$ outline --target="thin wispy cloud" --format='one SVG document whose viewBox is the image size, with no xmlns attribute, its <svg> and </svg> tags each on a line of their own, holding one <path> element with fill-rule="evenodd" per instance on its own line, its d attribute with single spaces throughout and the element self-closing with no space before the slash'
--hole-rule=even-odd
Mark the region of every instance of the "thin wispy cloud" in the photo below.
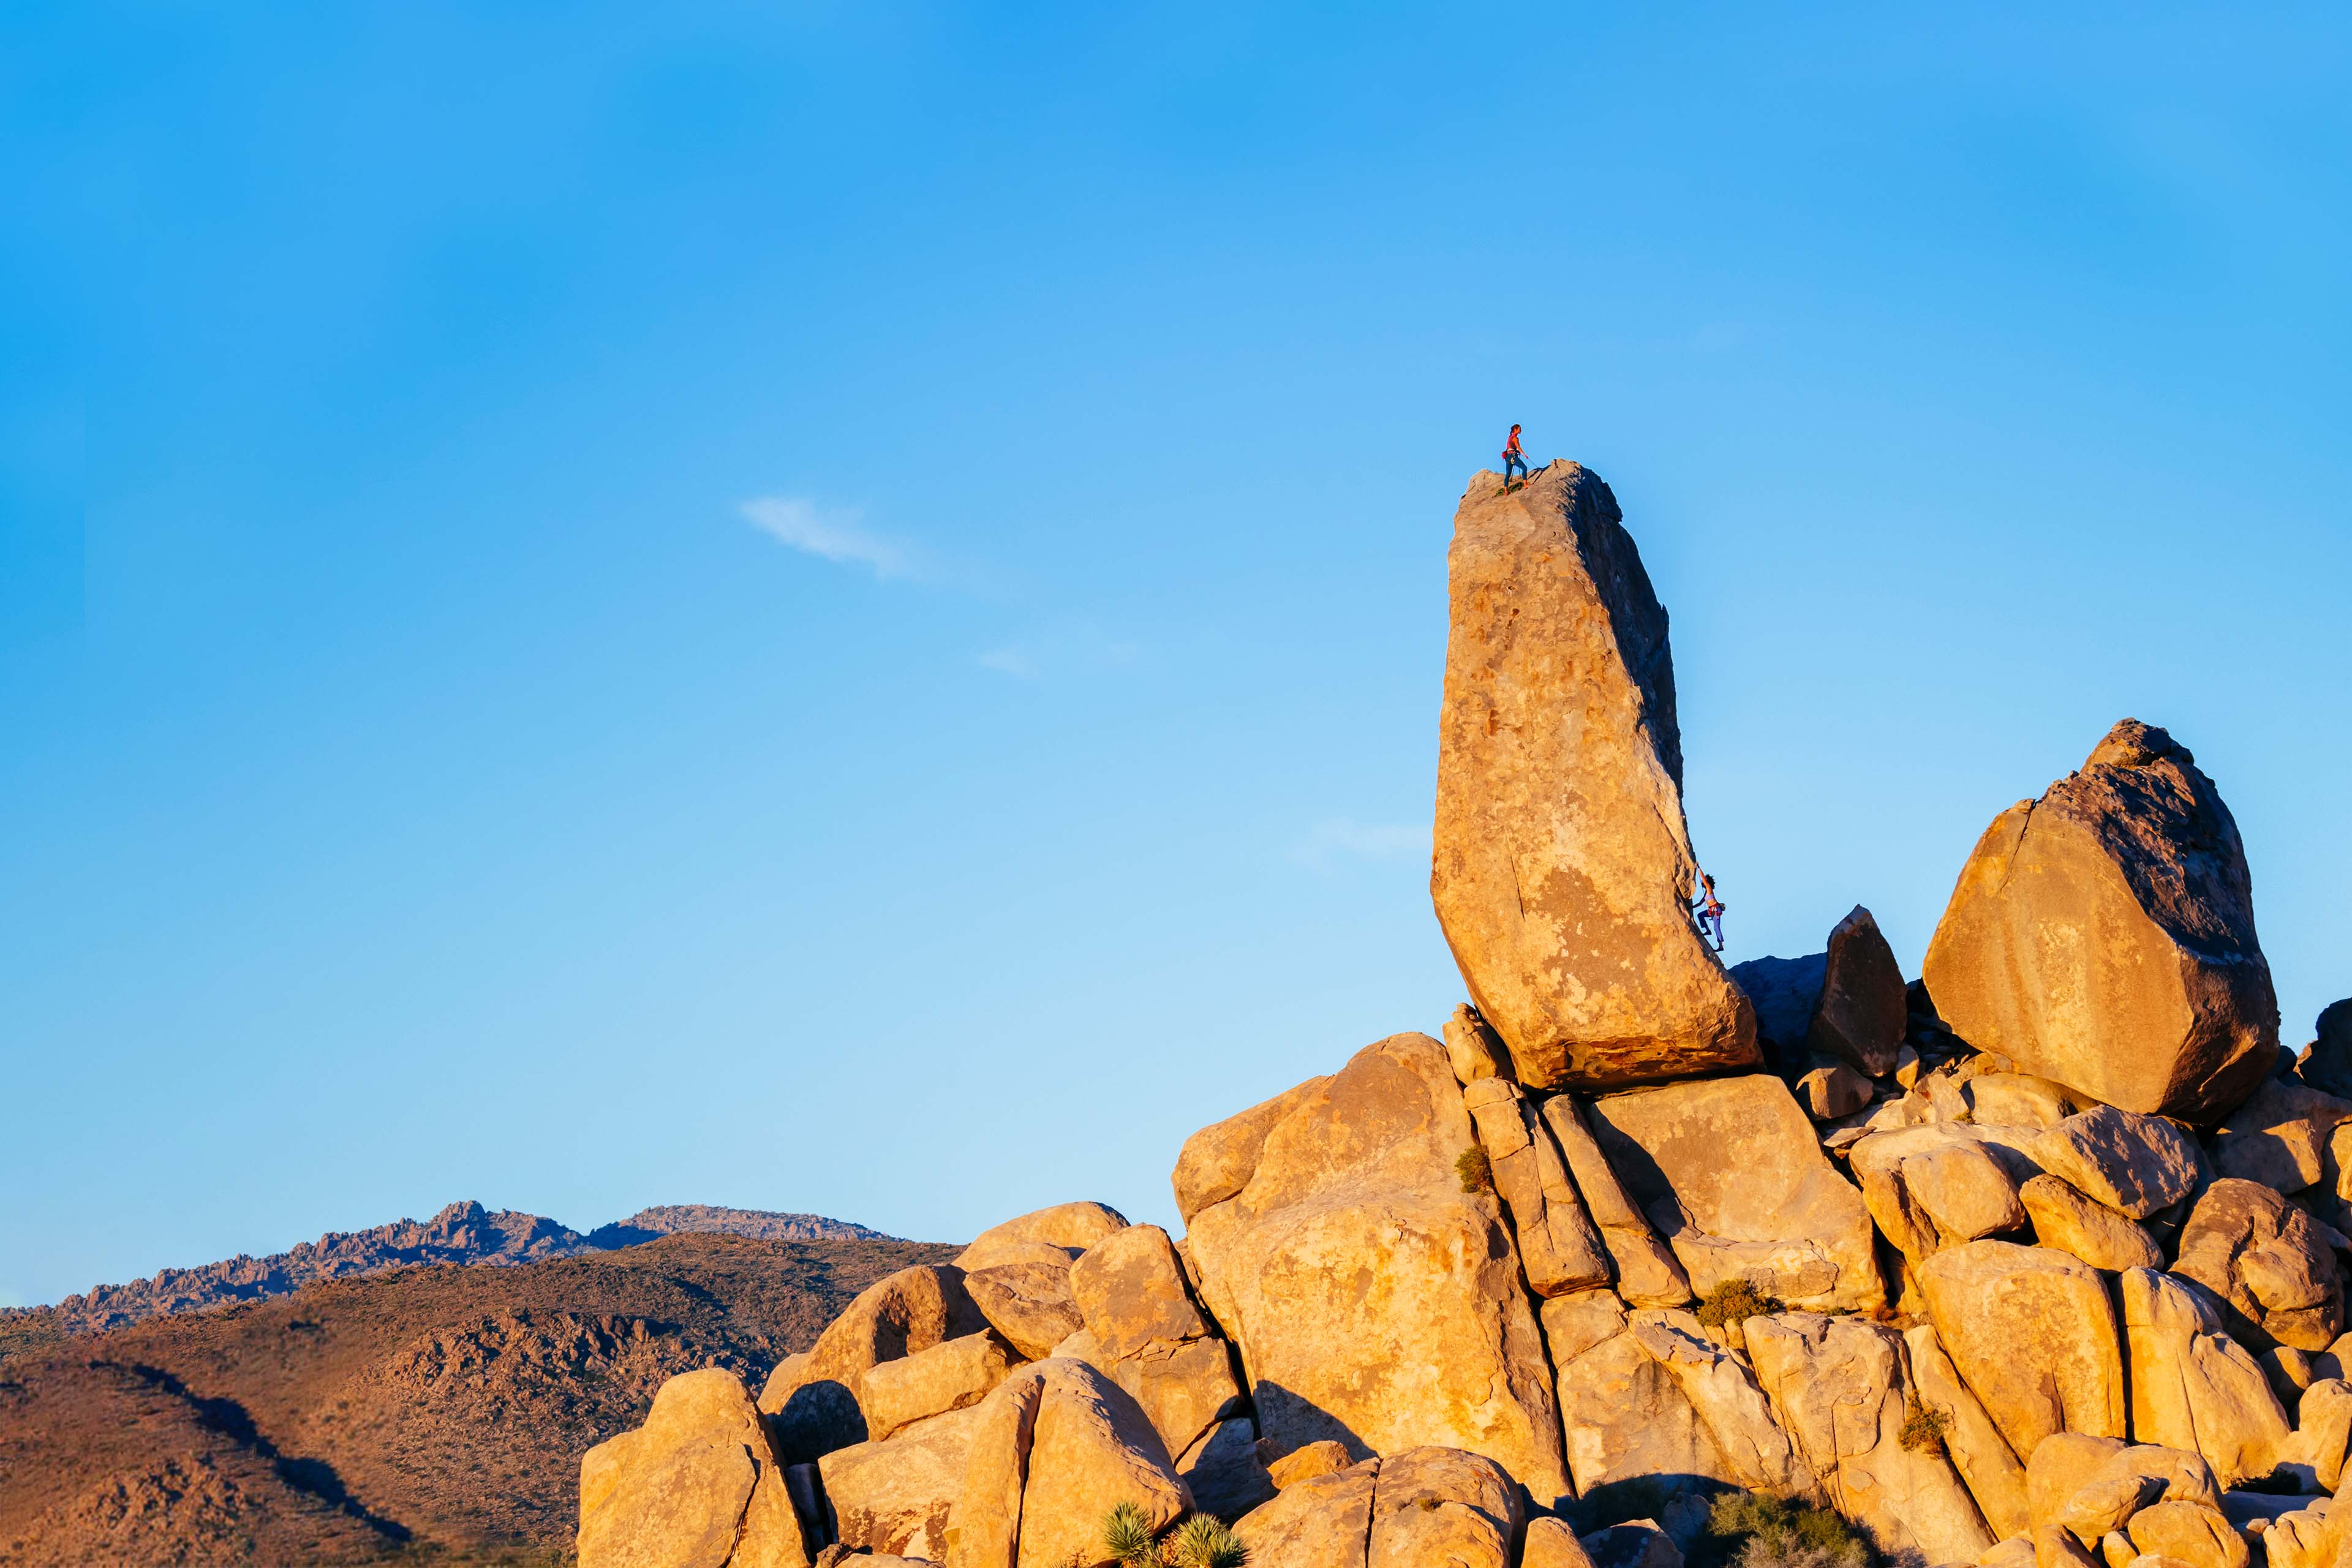
<svg viewBox="0 0 2352 1568">
<path fill-rule="evenodd" d="M 913 579 L 924 574 L 926 563 L 921 552 L 913 546 L 863 527 L 856 509 L 826 508 L 803 497 L 768 496 L 742 502 L 738 510 L 751 525 L 793 549 L 838 563 L 867 567 L 882 581 Z"/>
<path fill-rule="evenodd" d="M 1339 858 L 1385 861 L 1414 857 L 1425 858 L 1432 849 L 1432 826 L 1426 823 L 1364 825 L 1344 816 L 1316 822 L 1304 839 L 1291 848 L 1292 859 L 1320 868 Z"/>
<path fill-rule="evenodd" d="M 1094 671 L 1134 663 L 1141 646 L 1131 640 L 1108 638 L 1094 627 L 1083 625 L 1028 637 L 985 650 L 976 657 L 978 665 L 1022 680 L 1035 680 L 1050 672 L 1059 675 Z"/>
</svg>

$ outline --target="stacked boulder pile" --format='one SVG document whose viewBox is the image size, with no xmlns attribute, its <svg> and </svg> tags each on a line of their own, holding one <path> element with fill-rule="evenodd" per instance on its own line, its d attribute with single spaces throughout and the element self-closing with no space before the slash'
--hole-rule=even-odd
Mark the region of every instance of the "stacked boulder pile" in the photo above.
<svg viewBox="0 0 2352 1568">
<path fill-rule="evenodd" d="M 1234 1560 L 1235 1540 L 1255 1568 L 1677 1568 L 1731 1497 L 1835 1510 L 1886 1562 L 2029 1568 L 2349 1568 L 2352 1373 L 2342 1271 L 2352 1253 L 2352 1004 L 2331 1007 L 2307 1053 L 2284 1052 L 2238 832 L 2211 783 L 2165 731 L 2126 720 L 2045 795 L 2001 812 L 1969 857 L 1917 980 L 1907 983 L 1867 909 L 1840 920 L 1818 955 L 1723 967 L 1696 931 L 1667 622 L 1606 485 L 1562 462 L 1513 493 L 1478 475 L 1456 515 L 1432 895 L 1471 997 L 1435 1037 L 1402 1033 L 1186 1141 L 1171 1173 L 1181 1237 L 1081 1202 L 1006 1221 L 945 1265 L 880 1280 L 756 1394 L 719 1369 L 675 1378 L 645 1422 L 583 1459 L 582 1567 L 794 1568 L 842 1559 L 995 1568 Z M 1211 1514 L 1232 1528 L 1215 1553 L 1178 1526 Z"/>
</svg>

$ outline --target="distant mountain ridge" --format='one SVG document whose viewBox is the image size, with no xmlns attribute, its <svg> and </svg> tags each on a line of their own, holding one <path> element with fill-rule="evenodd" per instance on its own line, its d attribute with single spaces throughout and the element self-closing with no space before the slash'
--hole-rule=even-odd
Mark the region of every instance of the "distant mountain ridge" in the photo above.
<svg viewBox="0 0 2352 1568">
<path fill-rule="evenodd" d="M 509 1267 L 403 1268 L 314 1283 L 291 1295 L 155 1318 L 103 1335 L 53 1336 L 0 1359 L 0 1563 L 28 1568 L 551 1568 L 571 1562 L 582 1450 L 634 1426 L 667 1376 L 719 1365 L 756 1383 L 783 1356 L 810 1348 L 821 1329 L 876 1279 L 912 1266 L 949 1262 L 957 1247 L 892 1241 L 764 1241 L 721 1234 L 678 1234 L 646 1243 Z"/>
<path fill-rule="evenodd" d="M 607 1249 L 642 1243 L 661 1236 L 686 1233 L 723 1233 L 761 1240 L 899 1240 L 868 1227 L 816 1215 L 769 1212 L 702 1205 L 651 1206 L 622 1220 L 599 1227 L 585 1237 L 590 1247 Z"/>
<path fill-rule="evenodd" d="M 144 1280 L 99 1286 L 48 1307 L 0 1311 L 0 1319 L 49 1316 L 58 1331 L 70 1334 L 100 1332 L 156 1318 L 290 1294 L 310 1283 L 438 1264 L 514 1266 L 617 1249 L 679 1233 L 724 1233 L 761 1240 L 825 1241 L 898 1241 L 864 1226 L 818 1215 L 693 1205 L 653 1206 L 583 1235 L 548 1217 L 511 1210 L 489 1211 L 471 1199 L 450 1204 L 428 1221 L 401 1220 L 353 1233 L 332 1233 L 262 1258 L 246 1255 L 191 1268 L 167 1268 Z"/>
</svg>

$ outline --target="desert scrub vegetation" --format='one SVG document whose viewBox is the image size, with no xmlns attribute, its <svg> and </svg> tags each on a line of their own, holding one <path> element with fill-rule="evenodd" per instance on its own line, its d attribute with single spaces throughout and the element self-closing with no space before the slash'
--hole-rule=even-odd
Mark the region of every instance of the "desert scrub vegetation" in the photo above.
<svg viewBox="0 0 2352 1568">
<path fill-rule="evenodd" d="M 1733 1568 L 1873 1568 L 1874 1554 L 1861 1531 L 1835 1512 L 1756 1493 L 1730 1492 L 1717 1497 L 1710 1509 L 1707 1531 L 1727 1551 L 1724 1554 Z"/>
<path fill-rule="evenodd" d="M 1740 1322 L 1751 1317 L 1774 1314 L 1783 1310 L 1783 1302 L 1760 1291 L 1753 1282 L 1741 1277 L 1721 1280 L 1704 1296 L 1696 1313 L 1702 1325 L 1712 1329 Z"/>
<path fill-rule="evenodd" d="M 1171 1568 L 1245 1568 L 1250 1555 L 1247 1547 L 1222 1521 L 1211 1514 L 1196 1513 L 1186 1519 L 1164 1542 L 1162 1561 Z"/>
<path fill-rule="evenodd" d="M 1905 1418 L 1899 1436 L 1901 1446 L 1907 1450 L 1942 1454 L 1945 1449 L 1945 1436 L 1948 1425 L 1948 1416 L 1944 1413 L 1926 1406 L 1914 1395 L 1907 1403 Z"/>
<path fill-rule="evenodd" d="M 1492 1191 L 1492 1166 L 1490 1158 L 1483 1147 L 1474 1147 L 1465 1151 L 1457 1159 L 1455 1166 L 1463 1193 L 1466 1194 L 1483 1194 Z"/>
<path fill-rule="evenodd" d="M 1195 1512 L 1164 1537 L 1157 1537 L 1149 1512 L 1130 1500 L 1116 1505 L 1105 1514 L 1100 1531 L 1104 1552 L 1123 1568 L 1245 1568 L 1249 1556 L 1247 1546 L 1216 1516 Z"/>
<path fill-rule="evenodd" d="M 1141 1506 L 1131 1500 L 1124 1500 L 1113 1506 L 1105 1516 L 1101 1527 L 1102 1546 L 1108 1558 L 1126 1568 L 1141 1568 L 1159 1562 L 1158 1543 L 1151 1518 Z"/>
</svg>

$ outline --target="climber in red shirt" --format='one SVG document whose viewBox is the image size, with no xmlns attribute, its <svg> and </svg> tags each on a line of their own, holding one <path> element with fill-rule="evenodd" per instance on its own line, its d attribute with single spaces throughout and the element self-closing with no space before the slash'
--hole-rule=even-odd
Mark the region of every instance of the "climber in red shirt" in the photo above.
<svg viewBox="0 0 2352 1568">
<path fill-rule="evenodd" d="M 1528 474 L 1520 440 L 1521 426 L 1515 424 L 1511 427 L 1502 454 L 1507 490 L 1510 487 L 1513 468 L 1517 468 L 1520 481 L 1524 482 Z"/>
<path fill-rule="evenodd" d="M 1715 883 L 1710 876 L 1700 869 L 1696 873 L 1703 891 L 1700 898 L 1693 902 L 1697 927 L 1703 940 L 1708 937 L 1711 923 L 1714 949 L 1720 953 L 1724 949 L 1722 917 L 1725 908 L 1717 894 Z"/>
</svg>

